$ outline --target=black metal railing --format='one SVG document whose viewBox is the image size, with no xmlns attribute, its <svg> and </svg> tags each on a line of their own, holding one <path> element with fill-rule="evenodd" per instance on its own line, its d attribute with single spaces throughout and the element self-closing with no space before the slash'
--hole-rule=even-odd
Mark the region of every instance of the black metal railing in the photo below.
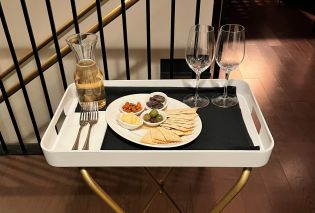
<svg viewBox="0 0 315 213">
<path fill-rule="evenodd" d="M 29 37 L 33 52 L 33 56 L 36 63 L 37 72 L 27 79 L 24 80 L 19 66 L 27 60 L 22 60 L 18 61 L 5 16 L 2 6 L 0 1 L 0 18 L 9 49 L 14 63 L 14 67 L 19 81 L 19 85 L 8 93 L 3 83 L 5 76 L 0 77 L 0 87 L 2 95 L 0 98 L 0 104 L 3 100 L 6 106 L 18 140 L 18 145 L 11 145 L 6 143 L 0 131 L 0 143 L 1 145 L 0 154 L 34 154 L 41 153 L 40 144 L 41 139 L 38 126 L 35 117 L 30 101 L 28 93 L 25 86 L 35 78 L 39 76 L 50 118 L 53 116 L 53 112 L 45 78 L 43 74 L 52 64 L 42 64 L 38 52 L 43 46 L 37 46 L 28 12 L 27 5 L 25 0 L 20 0 L 21 5 Z M 10 103 L 9 97 L 20 89 L 22 90 L 24 98 L 35 135 L 38 143 L 35 148 L 28 144 L 24 143 L 22 136 Z M 62 57 L 71 51 L 61 49 L 58 42 L 58 37 L 61 33 L 56 30 L 54 18 L 50 0 L 45 0 L 49 20 L 51 29 L 52 37 L 56 52 L 56 59 L 52 60 L 51 63 L 58 62 L 60 74 L 64 88 L 65 90 L 67 86 Z M 129 53 L 126 10 L 139 0 L 121 0 L 120 13 L 116 13 L 113 17 L 114 18 L 121 14 L 122 22 L 126 76 L 129 81 L 130 77 Z M 103 31 L 104 23 L 103 17 L 101 11 L 102 0 L 96 0 L 95 4 L 98 23 L 98 31 L 100 36 L 102 57 L 103 62 L 105 79 L 109 80 L 109 72 L 107 64 L 106 47 L 105 36 Z M 171 0 L 171 10 L 170 47 L 169 58 L 170 62 L 169 73 L 170 78 L 174 78 L 174 46 L 176 9 L 176 0 Z M 150 5 L 150 0 L 146 0 L 146 21 L 147 69 L 147 78 L 151 80 L 151 29 L 150 24 L 151 20 L 150 14 L 151 10 Z M 220 6 L 223 0 L 214 0 L 213 25 L 217 27 L 220 25 L 220 15 L 221 11 Z M 76 34 L 80 32 L 79 20 L 77 12 L 75 0 L 70 0 L 73 19 L 73 24 Z M 201 0 L 196 0 L 195 24 L 199 23 Z M 218 70 L 215 69 L 214 76 L 218 77 Z M 6 74 L 12 71 L 11 68 Z M 49 45 L 49 41 L 44 45 Z M 108 24 L 112 19 L 106 22 Z"/>
<path fill-rule="evenodd" d="M 18 63 L 17 57 L 15 51 L 15 50 L 11 37 L 7 24 L 3 10 L 1 3 L 0 4 L 0 17 L 4 32 L 9 48 L 11 56 L 15 65 L 16 71 L 18 77 L 19 83 L 21 87 L 25 101 L 34 130 L 36 138 L 38 142 L 39 143 L 41 139 L 40 136 L 38 128 L 33 111 L 29 98 L 29 96 L 26 89 L 20 67 Z M 21 138 L 19 139 L 20 147 L 22 152 L 25 153 L 26 151 L 20 132 L 18 125 L 17 124 L 13 127 L 15 127 L 15 131 L 18 132 L 17 136 Z M 2 87 L 5 91 L 5 89 L 2 83 Z M 13 116 L 13 112 L 11 108 L 11 110 Z M 12 115 L 11 120 L 13 117 Z"/>
<path fill-rule="evenodd" d="M 100 1 L 96 1 L 97 12 L 98 24 L 100 37 L 101 43 L 101 48 L 103 64 L 104 69 L 105 79 L 108 80 L 109 78 L 108 70 L 107 59 L 106 48 L 105 44 L 105 40 L 103 30 L 102 21 L 102 17 Z"/>
<path fill-rule="evenodd" d="M 150 0 L 146 0 L 146 29 L 147 47 L 147 63 L 148 69 L 147 67 L 148 78 L 150 81 L 151 77 L 151 29 L 150 24 L 151 20 L 150 9 Z"/>
<path fill-rule="evenodd" d="M 60 51 L 60 47 L 59 46 L 57 33 L 56 31 L 54 19 L 51 6 L 50 0 L 46 0 L 46 3 L 47 11 L 49 19 L 51 30 L 53 37 L 54 44 L 57 56 L 60 72 L 61 77 L 62 79 L 64 89 L 65 91 L 67 87 L 67 83 L 64 68 L 62 58 Z"/>
</svg>

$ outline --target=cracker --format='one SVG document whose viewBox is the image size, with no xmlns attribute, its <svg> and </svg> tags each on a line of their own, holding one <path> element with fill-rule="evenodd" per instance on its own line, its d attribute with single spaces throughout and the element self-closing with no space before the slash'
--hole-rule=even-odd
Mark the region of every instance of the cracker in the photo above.
<svg viewBox="0 0 315 213">
<path fill-rule="evenodd" d="M 186 124 L 194 125 L 195 124 L 195 120 L 183 120 L 185 119 L 178 120 L 180 119 L 167 118 L 165 122 L 173 123 Z"/>
<path fill-rule="evenodd" d="M 189 128 L 187 129 L 194 128 L 194 124 L 186 123 L 180 123 L 168 121 L 165 121 L 164 124 L 175 125 L 180 127 Z"/>
<path fill-rule="evenodd" d="M 167 141 L 168 142 L 178 142 L 182 141 L 181 138 L 170 130 L 166 129 L 162 127 L 158 127 L 158 128 L 161 132 Z"/>
<path fill-rule="evenodd" d="M 154 143 L 157 144 L 167 144 L 170 143 L 166 141 L 154 140 Z"/>
<path fill-rule="evenodd" d="M 141 138 L 140 142 L 143 143 L 150 144 L 154 144 L 154 142 L 152 138 L 151 129 L 148 129 L 145 135 L 143 135 L 145 136 Z"/>
<path fill-rule="evenodd" d="M 183 136 L 190 135 L 194 132 L 193 131 L 189 131 L 185 132 L 179 130 L 171 129 L 172 132 L 179 136 Z"/>
<path fill-rule="evenodd" d="M 152 128 L 151 131 L 152 138 L 153 142 L 159 141 L 162 142 L 167 142 L 167 140 L 162 133 L 158 128 Z"/>
<path fill-rule="evenodd" d="M 192 128 L 187 128 L 176 125 L 171 124 L 173 125 L 167 124 L 161 124 L 162 127 L 168 127 L 174 129 L 175 129 L 186 132 L 188 131 L 192 131 L 194 129 Z"/>
<path fill-rule="evenodd" d="M 171 118 L 184 119 L 192 119 L 196 117 L 197 117 L 198 114 L 196 113 L 192 114 L 167 114 L 167 117 Z"/>
<path fill-rule="evenodd" d="M 186 114 L 192 114 L 196 113 L 197 109 L 198 108 L 182 108 L 178 109 L 171 109 L 164 111 L 169 115 L 176 115 L 181 114 L 179 115 Z"/>
</svg>

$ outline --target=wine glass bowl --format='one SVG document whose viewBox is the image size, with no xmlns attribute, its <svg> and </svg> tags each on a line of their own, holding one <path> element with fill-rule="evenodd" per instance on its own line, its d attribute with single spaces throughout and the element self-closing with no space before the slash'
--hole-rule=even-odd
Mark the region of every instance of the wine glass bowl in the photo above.
<svg viewBox="0 0 315 213">
<path fill-rule="evenodd" d="M 228 25 L 223 25 L 220 29 L 216 45 L 215 58 L 216 62 L 220 68 L 224 70 L 225 74 L 225 79 L 226 79 L 224 87 L 224 94 L 217 97 L 211 99 L 211 102 L 215 105 L 219 107 L 228 108 L 234 106 L 238 104 L 238 100 L 236 95 L 228 95 L 227 90 L 228 81 L 230 72 L 234 70 L 240 65 L 244 58 L 245 52 L 245 27 L 241 25 L 235 24 L 226 24 Z"/>
<path fill-rule="evenodd" d="M 191 107 L 196 107 L 201 108 L 207 106 L 209 103 L 209 98 L 199 95 L 198 90 L 200 77 L 201 73 L 207 69 L 210 65 L 214 59 L 214 50 L 215 42 L 214 33 L 214 29 L 212 26 L 204 25 L 194 25 L 190 30 L 186 48 L 185 56 L 188 66 L 194 71 L 196 75 L 195 88 L 195 94 L 186 96 L 183 101 L 186 104 Z"/>
</svg>

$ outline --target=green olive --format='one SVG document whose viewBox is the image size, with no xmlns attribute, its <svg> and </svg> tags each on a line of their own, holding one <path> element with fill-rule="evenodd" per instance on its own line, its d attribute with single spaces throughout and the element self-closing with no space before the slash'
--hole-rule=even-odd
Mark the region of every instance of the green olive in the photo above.
<svg viewBox="0 0 315 213">
<path fill-rule="evenodd" d="M 156 116 L 156 118 L 157 122 L 161 122 L 163 119 L 162 114 L 161 116 L 160 114 Z"/>
<path fill-rule="evenodd" d="M 145 121 L 149 121 L 151 117 L 148 113 L 146 114 L 145 114 L 143 118 Z"/>
<path fill-rule="evenodd" d="M 157 110 L 156 109 L 152 109 L 149 114 L 150 116 L 154 118 L 159 114 Z"/>
</svg>

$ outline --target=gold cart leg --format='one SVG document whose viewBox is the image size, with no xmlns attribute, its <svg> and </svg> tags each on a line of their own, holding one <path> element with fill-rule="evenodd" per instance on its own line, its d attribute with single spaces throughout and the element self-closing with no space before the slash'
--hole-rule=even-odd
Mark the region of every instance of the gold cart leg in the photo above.
<svg viewBox="0 0 315 213">
<path fill-rule="evenodd" d="M 233 187 L 227 192 L 224 196 L 216 205 L 212 210 L 211 213 L 218 213 L 222 211 L 227 205 L 227 204 L 231 202 L 236 195 L 240 192 L 247 182 L 248 179 L 251 171 L 253 169 L 249 168 L 244 168 L 240 177 Z"/>
<path fill-rule="evenodd" d="M 216 205 L 212 210 L 211 213 L 218 213 L 222 211 L 227 205 L 227 204 L 231 202 L 236 195 L 240 192 L 247 182 L 248 179 L 251 171 L 251 168 L 244 168 L 241 176 L 237 182 L 235 184 L 224 196 Z M 86 169 L 82 168 L 80 168 L 80 172 L 83 178 L 91 189 L 108 205 L 117 213 L 125 213 L 125 211 L 107 194 L 94 180 Z"/>
<path fill-rule="evenodd" d="M 109 196 L 94 180 L 86 169 L 82 168 L 80 168 L 80 172 L 83 178 L 88 185 L 103 201 L 112 208 L 112 210 L 116 212 L 117 213 L 124 213 L 125 211 Z"/>
</svg>

